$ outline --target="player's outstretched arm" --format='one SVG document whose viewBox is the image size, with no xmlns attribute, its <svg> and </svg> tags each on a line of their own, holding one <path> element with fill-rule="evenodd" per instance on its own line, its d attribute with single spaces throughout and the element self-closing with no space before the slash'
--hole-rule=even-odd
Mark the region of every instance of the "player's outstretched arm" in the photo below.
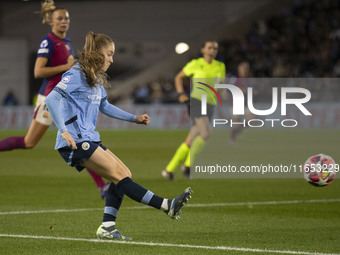
<svg viewBox="0 0 340 255">
<path fill-rule="evenodd" d="M 105 99 L 101 102 L 99 109 L 102 113 L 112 118 L 133 122 L 135 121 L 136 116 L 121 109 L 111 104 Z"/>
</svg>

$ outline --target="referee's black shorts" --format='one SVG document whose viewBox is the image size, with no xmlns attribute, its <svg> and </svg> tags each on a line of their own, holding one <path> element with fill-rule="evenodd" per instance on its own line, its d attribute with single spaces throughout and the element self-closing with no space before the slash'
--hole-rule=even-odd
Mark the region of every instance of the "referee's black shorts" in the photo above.
<svg viewBox="0 0 340 255">
<path fill-rule="evenodd" d="M 214 113 L 215 105 L 207 104 L 207 115 L 202 115 L 201 112 L 201 101 L 197 99 L 193 98 L 191 98 L 190 101 L 190 118 L 195 124 L 195 119 L 197 118 L 204 117 L 208 117 L 208 118 L 210 122 L 212 118 Z"/>
</svg>

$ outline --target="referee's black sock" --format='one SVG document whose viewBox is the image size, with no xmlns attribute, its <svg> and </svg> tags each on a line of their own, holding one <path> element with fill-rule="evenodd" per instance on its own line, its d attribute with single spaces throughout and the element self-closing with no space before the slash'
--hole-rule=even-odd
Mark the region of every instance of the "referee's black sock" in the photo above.
<svg viewBox="0 0 340 255">
<path fill-rule="evenodd" d="M 162 209 L 160 210 L 167 211 L 168 209 L 168 199 L 165 199 L 156 195 L 152 192 L 148 190 L 136 183 L 135 183 L 131 178 L 127 177 L 123 179 L 117 184 L 118 191 L 119 190 L 123 192 L 129 197 L 134 200 L 141 203 L 149 205 L 157 209 Z"/>
</svg>

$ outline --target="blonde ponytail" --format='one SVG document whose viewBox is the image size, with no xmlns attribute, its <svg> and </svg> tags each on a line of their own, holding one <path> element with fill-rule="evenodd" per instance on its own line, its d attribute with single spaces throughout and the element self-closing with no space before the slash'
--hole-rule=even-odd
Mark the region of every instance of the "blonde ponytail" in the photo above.
<svg viewBox="0 0 340 255">
<path fill-rule="evenodd" d="M 48 23 L 50 23 L 52 14 L 53 13 L 55 9 L 57 9 L 55 5 L 53 0 L 46 0 L 42 2 L 41 3 L 41 9 L 40 11 L 36 11 L 36 13 L 39 13 L 42 17 L 42 22 L 43 24 Z"/>
</svg>

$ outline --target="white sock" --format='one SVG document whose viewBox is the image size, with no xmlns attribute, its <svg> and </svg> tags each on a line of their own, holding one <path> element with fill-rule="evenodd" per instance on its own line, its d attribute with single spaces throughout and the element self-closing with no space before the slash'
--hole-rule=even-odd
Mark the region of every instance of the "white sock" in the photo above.
<svg viewBox="0 0 340 255">
<path fill-rule="evenodd" d="M 106 222 L 102 222 L 102 225 L 105 227 L 110 227 L 116 224 L 115 223 L 114 221 L 108 221 Z"/>
<path fill-rule="evenodd" d="M 168 211 L 169 210 L 168 205 L 168 199 L 163 199 L 163 201 L 160 209 L 163 211 Z"/>
</svg>

